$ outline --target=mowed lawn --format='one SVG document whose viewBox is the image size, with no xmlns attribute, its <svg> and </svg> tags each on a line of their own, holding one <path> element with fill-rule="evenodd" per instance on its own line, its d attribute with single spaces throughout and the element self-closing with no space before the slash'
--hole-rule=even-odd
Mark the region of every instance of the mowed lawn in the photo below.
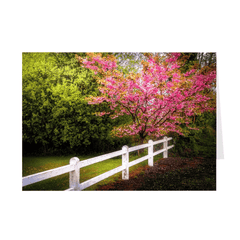
<svg viewBox="0 0 240 240">
<path fill-rule="evenodd" d="M 60 156 L 42 157 L 23 157 L 22 172 L 22 177 L 59 167 L 69 164 L 70 159 L 74 156 L 70 155 L 71 156 L 66 156 L 58 157 Z M 80 182 L 83 182 L 99 175 L 110 170 L 122 165 L 122 160 L 121 156 L 120 156 L 90 165 L 80 169 Z M 26 186 L 22 188 L 23 191 L 30 190 L 65 190 L 69 188 L 69 173 L 68 173 L 55 177 L 36 183 Z M 120 172 L 93 185 L 83 190 L 94 190 L 100 186 L 108 183 L 113 182 L 122 178 L 122 173 Z M 147 149 L 145 149 L 144 153 L 139 156 L 131 152 L 129 157 L 129 161 L 132 161 L 141 157 L 147 155 Z M 79 157 L 80 161 L 92 158 L 101 155 L 99 154 L 97 155 L 87 155 L 75 156 L 75 157 Z M 134 170 L 140 166 L 144 166 L 148 164 L 147 159 L 145 161 L 131 167 L 129 171 Z M 160 158 L 162 154 L 160 154 L 153 158 L 156 160 Z"/>
</svg>

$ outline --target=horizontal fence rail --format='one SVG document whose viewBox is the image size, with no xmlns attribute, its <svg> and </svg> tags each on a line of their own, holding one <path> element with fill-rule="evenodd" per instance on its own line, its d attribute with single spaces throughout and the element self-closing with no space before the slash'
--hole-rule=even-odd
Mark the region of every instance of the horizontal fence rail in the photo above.
<svg viewBox="0 0 240 240">
<path fill-rule="evenodd" d="M 155 156 L 165 151 L 165 149 L 162 149 L 153 153 L 153 156 Z"/>
<path fill-rule="evenodd" d="M 96 157 L 81 161 L 78 163 L 78 167 L 80 168 L 91 165 L 92 164 L 100 162 L 105 160 L 110 159 L 114 157 L 119 156 L 123 154 L 123 150 L 119 150 L 121 151 L 118 151 L 107 154 Z"/>
<path fill-rule="evenodd" d="M 143 144 L 141 145 L 136 146 L 129 148 L 129 150 L 127 151 L 131 152 L 145 148 L 149 146 L 149 144 Z"/>
<path fill-rule="evenodd" d="M 42 172 L 27 176 L 22 178 L 22 187 L 35 183 L 39 182 L 40 181 L 64 174 L 70 172 L 74 170 L 74 166 L 72 165 L 66 165 L 61 167 L 49 170 Z"/>
<path fill-rule="evenodd" d="M 163 140 L 160 140 L 153 142 L 153 145 L 160 144 L 158 143 L 162 143 L 166 140 L 165 139 L 161 139 Z M 171 140 L 173 138 L 168 138 L 168 140 Z"/>
<path fill-rule="evenodd" d="M 102 174 L 91 179 L 84 182 L 80 184 L 80 190 L 82 190 L 86 188 L 91 186 L 92 185 L 105 179 L 117 173 L 122 171 L 125 168 L 122 166 L 120 166 L 116 168 Z"/>
<path fill-rule="evenodd" d="M 103 180 L 119 172 L 122 172 L 122 179 L 125 180 L 129 179 L 129 168 L 143 161 L 148 160 L 148 165 L 153 167 L 153 157 L 163 152 L 163 158 L 168 158 L 168 150 L 174 147 L 174 145 L 168 146 L 168 141 L 173 139 L 165 137 L 162 139 L 154 142 L 150 139 L 147 144 L 144 144 L 128 148 L 128 146 L 123 146 L 122 150 L 106 154 L 96 157 L 81 161 L 76 157 L 70 159 L 70 164 L 68 165 L 53 169 L 31 175 L 22 178 L 22 187 L 41 181 L 64 174 L 69 172 L 69 187 L 66 191 L 77 191 L 82 190 L 89 187 L 94 184 Z M 113 158 L 118 156 L 122 156 L 122 165 L 109 171 L 97 176 L 82 183 L 80 183 L 80 169 L 87 166 L 109 159 Z M 129 162 L 129 153 L 138 150 L 148 148 L 148 155 L 144 156 L 133 161 Z M 154 145 L 163 143 L 163 149 L 153 152 Z"/>
<path fill-rule="evenodd" d="M 136 160 L 129 162 L 128 166 L 130 167 L 139 163 L 143 161 L 148 159 L 150 157 L 147 155 L 145 156 L 144 156 Z"/>
</svg>

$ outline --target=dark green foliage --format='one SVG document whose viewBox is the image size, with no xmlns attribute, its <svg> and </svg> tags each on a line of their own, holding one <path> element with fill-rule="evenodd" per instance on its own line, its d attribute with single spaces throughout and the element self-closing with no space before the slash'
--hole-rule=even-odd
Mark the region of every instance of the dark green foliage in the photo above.
<svg viewBox="0 0 240 240">
<path fill-rule="evenodd" d="M 181 53 L 180 59 L 184 59 L 185 61 L 185 63 L 180 69 L 181 72 L 184 73 L 190 70 L 193 65 L 195 65 L 196 68 L 200 68 L 206 66 L 212 66 L 216 64 L 216 53 L 214 52 L 189 52 L 187 53 Z"/>
<path fill-rule="evenodd" d="M 195 117 L 195 124 L 199 129 L 198 131 L 194 130 L 190 130 L 187 136 L 173 135 L 175 147 L 173 148 L 173 152 L 177 154 L 178 156 L 187 157 L 195 157 L 199 156 L 204 157 L 209 157 L 216 158 L 216 114 L 214 113 L 204 113 L 204 114 L 196 116 Z"/>
<path fill-rule="evenodd" d="M 182 73 L 186 73 L 187 71 L 191 70 L 191 68 L 197 61 L 198 63 L 197 58 L 197 54 L 199 53 L 181 53 L 181 56 L 179 57 L 188 57 L 187 61 L 185 63 L 180 69 L 180 70 Z"/>
</svg>

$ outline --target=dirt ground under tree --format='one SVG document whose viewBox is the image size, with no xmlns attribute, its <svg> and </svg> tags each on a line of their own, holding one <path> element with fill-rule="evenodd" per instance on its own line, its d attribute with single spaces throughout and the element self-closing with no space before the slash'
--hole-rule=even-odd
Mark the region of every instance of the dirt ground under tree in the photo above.
<svg viewBox="0 0 240 240">
<path fill-rule="evenodd" d="M 108 184 L 100 187 L 96 190 L 141 190 L 142 185 L 146 178 L 154 180 L 155 177 L 159 176 L 159 174 L 164 174 L 167 172 L 178 170 L 183 171 L 188 168 L 189 169 L 197 168 L 203 161 L 203 158 L 192 158 L 190 159 L 178 157 L 170 157 L 168 158 L 160 159 L 155 162 L 153 167 L 146 166 L 144 167 L 140 167 L 133 171 L 130 170 L 129 176 L 129 180 L 120 180 L 111 184 Z"/>
</svg>

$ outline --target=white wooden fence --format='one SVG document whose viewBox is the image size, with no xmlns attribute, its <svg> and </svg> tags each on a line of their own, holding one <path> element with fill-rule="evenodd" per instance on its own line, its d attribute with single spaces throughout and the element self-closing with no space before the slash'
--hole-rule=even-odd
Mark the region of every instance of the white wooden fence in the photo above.
<svg viewBox="0 0 240 240">
<path fill-rule="evenodd" d="M 82 190 L 94 184 L 115 174 L 122 171 L 122 180 L 129 180 L 129 167 L 137 164 L 145 160 L 148 160 L 148 165 L 153 167 L 153 157 L 163 152 L 163 158 L 168 158 L 168 150 L 175 145 L 168 146 L 168 141 L 173 138 L 169 138 L 165 137 L 161 140 L 155 141 L 149 140 L 147 144 L 144 144 L 128 148 L 128 146 L 123 146 L 122 150 L 103 155 L 85 160 L 81 161 L 76 157 L 71 158 L 69 165 L 64 166 L 31 175 L 22 178 L 22 187 L 50 178 L 64 174 L 69 172 L 69 189 L 64 191 L 77 191 Z M 80 168 L 115 157 L 122 155 L 122 166 L 120 166 L 84 182 L 80 183 Z M 129 162 L 129 153 L 144 148 L 148 148 L 148 155 L 142 157 L 133 161 Z M 155 152 L 153 150 L 153 145 L 163 143 L 163 149 Z"/>
</svg>

